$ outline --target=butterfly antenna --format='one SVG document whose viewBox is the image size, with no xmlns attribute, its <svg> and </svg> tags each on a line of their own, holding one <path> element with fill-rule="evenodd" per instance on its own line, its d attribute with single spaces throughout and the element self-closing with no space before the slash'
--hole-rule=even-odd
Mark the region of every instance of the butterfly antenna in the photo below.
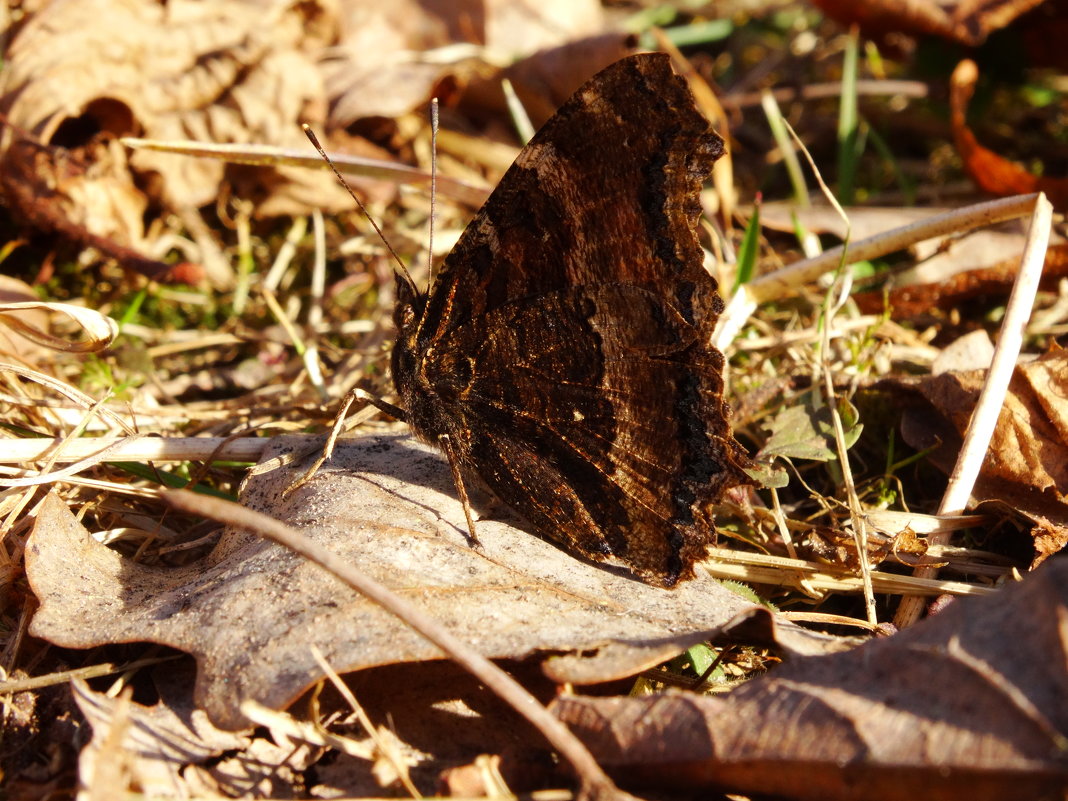
<svg viewBox="0 0 1068 801">
<path fill-rule="evenodd" d="M 430 277 L 430 285 L 433 286 L 433 263 L 434 253 L 433 246 L 436 212 L 437 149 L 436 145 L 439 125 L 439 107 L 438 98 L 434 97 L 431 101 L 431 169 L 430 196 L 430 210 L 428 240 L 428 273 Z"/>
<path fill-rule="evenodd" d="M 370 223 L 373 228 L 398 266 L 399 270 L 409 284 L 414 285 L 404 264 L 360 199 L 355 194 L 320 144 L 315 134 L 308 124 L 302 124 L 303 131 L 323 159 L 330 167 L 340 184 L 344 187 L 359 209 Z"/>
</svg>

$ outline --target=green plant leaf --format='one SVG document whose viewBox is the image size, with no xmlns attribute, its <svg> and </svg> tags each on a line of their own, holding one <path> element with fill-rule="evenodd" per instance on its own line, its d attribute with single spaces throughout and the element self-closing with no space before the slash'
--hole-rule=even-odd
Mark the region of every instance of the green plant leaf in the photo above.
<svg viewBox="0 0 1068 801">
<path fill-rule="evenodd" d="M 785 408 L 775 417 L 770 426 L 771 435 L 758 455 L 758 459 L 778 456 L 785 458 L 829 462 L 837 459 L 837 451 L 834 441 L 834 431 L 830 408 L 824 404 L 814 405 L 811 392 L 803 401 Z M 838 402 L 838 410 L 845 433 L 846 448 L 852 447 L 859 437 L 863 427 L 860 423 L 857 410 L 846 399 Z"/>
</svg>

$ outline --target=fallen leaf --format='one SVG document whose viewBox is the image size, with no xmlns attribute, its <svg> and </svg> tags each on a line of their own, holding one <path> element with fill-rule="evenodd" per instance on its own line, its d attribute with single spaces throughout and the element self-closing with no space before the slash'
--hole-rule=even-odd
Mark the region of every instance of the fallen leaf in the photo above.
<svg viewBox="0 0 1068 801">
<path fill-rule="evenodd" d="M 77 353 L 99 352 L 109 346 L 119 333 L 118 324 L 111 318 L 96 310 L 65 303 L 48 303 L 34 301 L 22 302 L 0 303 L 0 325 L 48 349 Z M 43 327 L 32 321 L 26 314 L 33 311 L 45 311 L 52 317 L 65 317 L 78 326 L 84 335 L 84 340 L 74 342 L 71 338 L 52 335 Z"/>
<path fill-rule="evenodd" d="M 434 4 L 412 0 L 387 3 L 347 3 L 343 8 L 340 43 L 330 50 L 323 66 L 331 104 L 331 127 L 347 127 L 364 118 L 394 118 L 426 106 L 431 96 L 442 94 L 446 83 L 465 87 L 472 81 L 486 80 L 500 93 L 501 64 L 522 63 L 529 55 L 543 61 L 538 51 L 553 51 L 572 41 L 601 33 L 605 25 L 601 4 L 595 0 L 474 0 L 460 4 Z M 587 65 L 588 71 L 578 75 L 572 89 L 624 53 L 619 51 Z M 581 50 L 576 48 L 565 61 L 572 72 L 583 72 L 574 65 L 589 61 L 589 46 Z M 570 90 L 550 101 L 550 113 L 571 94 Z M 542 85 L 536 95 L 540 105 L 548 94 Z M 523 101 L 531 99 L 520 92 Z"/>
<path fill-rule="evenodd" d="M 77 155 L 58 148 L 45 148 L 22 135 L 4 137 L 0 146 L 0 196 L 20 225 L 51 234 L 83 247 L 91 247 L 120 263 L 124 268 L 164 283 L 197 283 L 205 274 L 199 266 L 191 263 L 167 264 L 147 256 L 141 251 L 145 199 L 127 171 L 125 154 L 115 142 L 89 142 Z"/>
<path fill-rule="evenodd" d="M 925 623 L 845 653 L 794 661 L 731 692 L 726 698 L 676 694 L 631 698 L 563 698 L 554 703 L 555 712 L 586 742 L 598 760 L 616 779 L 636 785 L 704 792 L 715 789 L 795 799 L 889 801 L 924 799 L 995 801 L 1010 798 L 1061 798 L 1068 780 L 1068 562 L 1054 560 L 1018 584 L 987 598 L 958 600 Z"/>
<path fill-rule="evenodd" d="M 592 46 L 588 37 L 604 33 L 604 19 L 599 0 L 481 0 L 460 4 L 337 2 L 333 0 L 267 4 L 253 0 L 158 2 L 154 0 L 90 0 L 24 8 L 25 20 L 6 37 L 0 76 L 0 111 L 9 125 L 0 146 L 0 194 L 24 224 L 95 250 L 156 281 L 196 283 L 208 275 L 216 286 L 229 286 L 230 272 L 191 264 L 169 265 L 155 260 L 145 227 L 146 211 L 157 206 L 184 214 L 229 194 L 248 200 L 258 217 L 350 210 L 352 201 L 328 171 L 269 164 L 241 165 L 142 148 L 128 154 L 118 141 L 125 136 L 164 141 L 192 140 L 230 144 L 268 144 L 282 150 L 312 152 L 298 124 L 319 128 L 329 148 L 382 161 L 392 155 L 346 128 L 369 119 L 376 125 L 417 110 L 421 116 L 432 95 L 442 96 L 444 106 L 464 102 L 462 88 L 478 77 L 501 102 L 502 64 L 509 64 L 520 97 L 532 106 L 533 116 L 556 109 L 555 89 L 566 80 L 570 89 L 625 52 L 626 34 L 610 35 L 611 46 Z M 397 183 L 356 176 L 352 185 L 366 197 L 386 203 L 396 195 Z M 522 67 L 522 57 L 537 53 L 537 68 Z M 545 63 L 554 65 L 550 80 L 544 79 Z M 583 47 L 559 47 L 583 39 Z"/>
<path fill-rule="evenodd" d="M 162 4 L 152 0 L 87 0 L 76 3 L 47 3 L 28 18 L 6 45 L 0 81 L 0 111 L 11 126 L 31 133 L 40 152 L 31 165 L 27 149 L 4 148 L 5 173 L 18 164 L 23 175 L 32 176 L 34 199 L 47 198 L 71 223 L 126 247 L 144 249 L 143 217 L 148 200 L 132 176 L 160 189 L 162 200 L 172 208 L 196 207 L 217 200 L 226 165 L 144 150 L 128 156 L 115 139 L 128 134 L 160 139 L 196 139 L 218 142 L 260 142 L 308 148 L 298 123 L 320 124 L 326 113 L 325 91 L 316 60 L 335 26 L 325 2 L 272 4 L 234 0 L 207 4 L 185 0 Z M 298 184 L 312 182 L 318 186 L 319 207 L 347 208 L 351 201 L 327 173 L 279 168 Z M 234 172 L 231 178 L 269 173 Z M 154 173 L 163 179 L 154 183 L 146 179 Z"/>
<path fill-rule="evenodd" d="M 289 735 L 289 731 L 268 725 L 240 733 L 226 732 L 213 727 L 205 713 L 192 705 L 194 670 L 191 660 L 159 666 L 150 673 L 157 701 L 149 706 L 95 692 L 82 680 L 72 682 L 72 696 L 92 728 L 92 736 L 79 755 L 79 777 L 84 787 L 114 796 L 121 786 L 146 799 L 205 798 L 292 797 L 310 784 L 334 797 L 381 795 L 382 784 L 373 780 L 375 746 L 356 725 L 357 740 L 347 734 L 347 747 L 338 758 L 319 761 L 326 752 L 337 758 L 339 752 L 323 749 L 323 729 L 310 722 L 311 740 Z M 409 695 L 407 685 L 404 699 L 390 703 L 390 711 L 406 729 L 417 708 L 424 718 L 430 705 L 419 685 Z M 353 730 L 350 714 L 332 717 L 335 731 Z M 385 737 L 392 744 L 397 742 L 391 730 Z M 424 777 L 424 784 L 432 787 L 432 777 Z M 484 750 L 493 741 L 486 739 L 481 743 Z M 443 720 L 439 716 L 435 721 L 441 731 Z M 418 699 L 417 704 L 409 704 L 411 694 Z M 375 708 L 376 717 L 384 716 Z"/>
<path fill-rule="evenodd" d="M 0 325 L 0 355 L 8 359 L 13 358 L 29 366 L 36 366 L 51 355 L 48 349 L 20 335 L 7 325 Z M 0 274 L 0 304 L 14 304 L 35 303 L 39 302 L 39 297 L 28 284 L 16 278 Z M 22 325 L 43 331 L 49 330 L 50 316 L 45 309 L 33 308 L 18 314 L 17 318 Z"/>
<path fill-rule="evenodd" d="M 973 2 L 969 0 L 869 0 L 863 4 L 845 0 L 812 0 L 813 4 L 844 26 L 858 25 L 870 37 L 881 38 L 894 32 L 912 35 L 936 35 L 969 46 L 976 46 L 982 43 L 990 33 L 1008 25 L 1020 16 L 1042 4 L 1045 0 L 987 0 L 983 2 Z"/>
<path fill-rule="evenodd" d="M 191 671 L 169 665 L 166 670 L 155 671 L 160 699 L 151 706 L 127 702 L 93 691 L 82 679 L 71 682 L 74 700 L 92 727 L 93 736 L 80 754 L 80 779 L 84 786 L 92 786 L 99 773 L 100 761 L 113 756 L 109 749 L 109 741 L 117 740 L 118 749 L 125 757 L 124 767 L 129 789 L 136 789 L 147 798 L 175 797 L 174 790 L 195 781 L 199 786 L 236 793 L 247 788 L 228 781 L 222 784 L 206 776 L 197 782 L 190 771 L 211 773 L 211 763 L 227 752 L 245 750 L 250 744 L 249 736 L 220 731 L 211 725 L 204 712 L 193 708 L 189 703 L 190 693 L 182 692 L 192 685 Z M 258 779 L 277 765 L 264 765 Z M 119 787 L 100 783 L 114 793 Z"/>
<path fill-rule="evenodd" d="M 461 101 L 463 108 L 477 118 L 490 114 L 497 115 L 508 114 L 507 100 L 502 87 L 502 78 L 509 80 L 525 112 L 535 127 L 539 127 L 591 76 L 615 61 L 633 52 L 633 44 L 624 32 L 598 33 L 591 29 L 582 37 L 564 41 L 553 47 L 534 52 L 510 65 L 501 73 L 476 74 L 466 87 Z"/>
<path fill-rule="evenodd" d="M 993 300 L 1007 299 L 1016 280 L 1020 263 L 1019 253 L 991 267 L 975 269 L 953 269 L 948 260 L 956 261 L 956 268 L 973 263 L 960 253 L 940 260 L 951 271 L 951 275 L 931 282 L 896 286 L 887 293 L 880 291 L 857 293 L 852 296 L 861 311 L 867 313 L 878 313 L 888 307 L 894 319 L 905 319 L 931 313 L 932 309 L 950 310 L 976 298 Z M 1060 281 L 1068 276 L 1068 245 L 1062 244 L 1052 246 L 1047 250 L 1040 280 L 1040 290 L 1055 291 Z M 911 279 L 903 274 L 895 282 L 901 284 Z M 929 267 L 924 273 L 933 272 Z"/>
<path fill-rule="evenodd" d="M 978 75 L 978 68 L 972 60 L 962 60 L 952 74 L 950 85 L 951 119 L 955 142 L 966 169 L 982 190 L 1000 196 L 1044 192 L 1056 208 L 1063 212 L 1068 206 L 1068 179 L 1035 176 L 991 150 L 982 146 L 967 125 L 966 118 L 967 106 L 973 94 Z"/>
<path fill-rule="evenodd" d="M 1056 348 L 1031 361 L 1017 364 L 972 496 L 977 501 L 998 501 L 1033 520 L 1041 545 L 1035 564 L 1068 543 L 1068 351 Z M 963 436 L 986 377 L 986 371 L 945 372 L 916 382 L 914 387 L 927 402 L 923 406 L 907 408 L 902 419 L 902 435 L 911 446 L 920 450 L 935 448 L 928 458 L 947 474 L 955 463 Z"/>
<path fill-rule="evenodd" d="M 1007 297 L 1016 278 L 1027 227 L 1027 220 L 1013 220 L 961 234 L 937 237 L 917 243 L 908 249 L 917 262 L 913 267 L 894 273 L 891 289 L 855 292 L 851 297 L 865 314 L 878 314 L 888 309 L 894 319 L 905 319 L 929 313 L 934 308 L 949 310 L 970 299 Z M 845 209 L 849 225 L 833 208 L 822 206 L 800 209 L 789 203 L 764 203 L 761 207 L 761 226 L 780 232 L 792 233 L 796 224 L 813 233 L 830 234 L 844 240 L 847 233 L 856 241 L 917 222 L 947 211 L 939 208 L 878 208 L 850 207 Z M 1042 274 L 1041 289 L 1055 292 L 1059 281 L 1068 276 L 1068 246 L 1057 232 L 1053 232 Z"/>
<path fill-rule="evenodd" d="M 986 330 L 978 329 L 958 338 L 944 347 L 931 365 L 931 375 L 937 375 L 945 372 L 988 369 L 991 364 L 995 350 L 994 344 Z"/>
<path fill-rule="evenodd" d="M 286 498 L 281 494 L 307 467 L 293 464 L 249 477 L 242 494 L 244 504 L 296 526 L 388 586 L 415 601 L 485 655 L 519 659 L 544 651 L 592 650 L 613 643 L 634 646 L 639 661 L 649 641 L 718 627 L 751 603 L 704 575 L 670 592 L 633 580 L 623 570 L 583 563 L 553 545 L 519 529 L 503 506 L 478 523 L 479 549 L 468 544 L 462 507 L 453 495 L 450 470 L 437 452 L 400 435 L 346 440 L 313 481 Z M 380 665 L 441 658 L 441 652 L 395 618 L 288 551 L 246 532 L 227 532 L 204 562 L 177 570 L 140 565 L 95 542 L 55 495 L 43 503 L 25 553 L 28 579 L 41 604 L 30 629 L 34 635 L 67 647 L 88 648 L 104 643 L 146 641 L 166 644 L 193 654 L 198 662 L 196 701 L 219 727 L 237 729 L 247 724 L 237 705 L 247 697 L 273 709 L 285 707 L 323 675 L 309 651 L 314 644 L 340 673 Z M 309 449 L 307 438 L 273 440 L 273 455 Z M 266 456 L 264 465 L 280 465 L 281 457 Z"/>
<path fill-rule="evenodd" d="M 592 685 L 630 676 L 641 670 L 653 668 L 697 644 L 711 642 L 716 645 L 738 644 L 773 649 L 787 658 L 830 654 L 850 649 L 861 643 L 860 639 L 828 635 L 808 630 L 777 617 L 769 610 L 760 606 L 750 606 L 720 626 L 707 631 L 668 636 L 642 644 L 620 642 L 603 645 L 594 652 L 579 652 L 551 657 L 544 665 L 545 674 L 559 684 Z"/>
</svg>

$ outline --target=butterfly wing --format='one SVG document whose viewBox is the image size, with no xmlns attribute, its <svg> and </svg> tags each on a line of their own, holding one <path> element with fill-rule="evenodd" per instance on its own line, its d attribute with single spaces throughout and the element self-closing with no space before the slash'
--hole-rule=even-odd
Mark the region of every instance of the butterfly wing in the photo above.
<svg viewBox="0 0 1068 801">
<path fill-rule="evenodd" d="M 696 109 L 685 82 L 673 73 L 666 55 L 628 57 L 606 69 L 577 91 L 522 152 L 447 259 L 429 296 L 415 296 L 401 284 L 393 375 L 414 430 L 429 441 L 448 433 L 455 456 L 544 534 L 595 560 L 616 555 L 648 581 L 668 587 L 689 576 L 715 535 L 709 508 L 727 487 L 743 483 L 747 457 L 731 435 L 722 394 L 722 356 L 707 344 L 722 306 L 714 280 L 705 272 L 695 230 L 700 211 L 698 193 L 723 145 Z"/>
<path fill-rule="evenodd" d="M 513 300 L 566 287 L 618 282 L 639 285 L 671 296 L 674 305 L 690 323 L 710 331 L 723 305 L 702 264 L 702 253 L 693 231 L 700 213 L 699 190 L 724 146 L 697 109 L 685 81 L 673 72 L 666 54 L 645 54 L 622 59 L 602 71 L 578 90 L 528 143 L 445 260 L 421 321 L 419 336 L 421 346 L 446 335 L 450 327 L 468 324 L 470 308 L 485 313 Z"/>
</svg>

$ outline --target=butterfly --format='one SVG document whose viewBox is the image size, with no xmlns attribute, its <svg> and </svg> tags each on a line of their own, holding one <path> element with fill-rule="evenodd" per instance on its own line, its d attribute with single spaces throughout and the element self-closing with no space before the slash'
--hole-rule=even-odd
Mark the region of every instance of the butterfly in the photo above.
<svg viewBox="0 0 1068 801">
<path fill-rule="evenodd" d="M 723 356 L 708 343 L 723 305 L 714 279 L 705 271 L 696 229 L 701 210 L 698 194 L 724 144 L 696 107 L 686 82 L 674 73 L 665 54 L 641 54 L 622 59 L 595 75 L 562 105 L 522 151 L 444 261 L 428 292 L 420 292 L 408 274 L 397 273 L 392 375 L 409 426 L 419 438 L 442 447 L 462 488 L 461 474 L 473 473 L 543 536 L 590 560 L 617 559 L 650 584 L 668 588 L 689 577 L 716 537 L 711 507 L 727 489 L 748 482 L 746 452 L 732 435 L 722 381 Z"/>
</svg>

